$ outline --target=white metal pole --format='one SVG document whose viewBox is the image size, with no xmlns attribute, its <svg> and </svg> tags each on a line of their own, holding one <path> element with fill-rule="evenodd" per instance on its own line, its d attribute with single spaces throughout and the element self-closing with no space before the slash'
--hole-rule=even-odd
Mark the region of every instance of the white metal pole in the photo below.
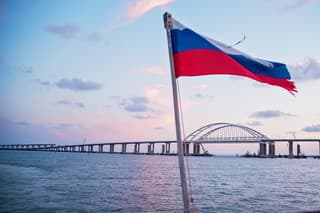
<svg viewBox="0 0 320 213">
<path fill-rule="evenodd" d="M 171 39 L 172 19 L 171 14 L 170 14 L 166 12 L 164 15 L 164 23 L 167 34 L 168 47 L 169 53 L 171 73 L 172 86 L 173 92 L 173 98 L 175 118 L 176 134 L 177 142 L 178 158 L 179 162 L 180 174 L 182 190 L 184 206 L 184 212 L 190 212 L 191 210 L 191 201 L 190 190 L 187 177 L 186 171 L 183 154 L 183 147 L 181 135 L 180 117 L 178 103 L 177 89 L 175 71 L 173 56 L 172 43 Z"/>
</svg>

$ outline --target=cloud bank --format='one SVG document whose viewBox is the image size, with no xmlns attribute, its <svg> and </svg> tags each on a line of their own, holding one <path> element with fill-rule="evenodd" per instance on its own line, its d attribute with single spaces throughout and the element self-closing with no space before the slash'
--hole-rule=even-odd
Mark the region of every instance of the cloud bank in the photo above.
<svg viewBox="0 0 320 213">
<path fill-rule="evenodd" d="M 70 80 L 65 78 L 64 78 L 56 82 L 56 86 L 62 89 L 68 89 L 74 91 L 89 91 L 100 90 L 102 87 L 102 85 L 98 83 L 90 81 L 83 81 L 83 80 L 78 78 L 74 78 Z"/>
<path fill-rule="evenodd" d="M 113 96 L 112 98 L 117 101 L 117 103 L 121 109 L 130 113 L 134 114 L 132 118 L 140 120 L 145 120 L 149 119 L 154 118 L 154 113 L 159 113 L 151 107 L 151 104 L 149 98 L 145 96 L 135 96 L 128 98 L 122 98 L 118 96 Z"/>
<path fill-rule="evenodd" d="M 278 110 L 267 110 L 263 111 L 258 111 L 251 114 L 250 117 L 257 118 L 266 118 L 264 119 L 273 118 L 287 116 L 293 116 L 293 115 L 289 113 L 285 113 Z"/>
<path fill-rule="evenodd" d="M 57 35 L 63 38 L 68 39 L 76 37 L 76 36 L 80 31 L 80 27 L 76 25 L 72 24 L 64 24 L 60 25 L 56 24 L 51 24 L 47 25 L 43 28 L 44 30 L 45 31 L 52 34 Z"/>
<path fill-rule="evenodd" d="M 320 132 L 320 124 L 318 124 L 316 125 L 308 126 L 302 129 L 302 131 L 307 132 Z"/>
<path fill-rule="evenodd" d="M 126 111 L 131 112 L 151 112 L 155 111 L 149 106 L 149 101 L 147 97 L 141 96 L 133 96 L 135 97 L 128 98 L 124 98 L 119 101 L 119 105 Z M 141 120 L 141 117 L 137 118 L 139 119 L 140 118 Z"/>
<path fill-rule="evenodd" d="M 58 101 L 57 104 L 64 105 L 66 105 L 79 108 L 84 108 L 85 106 L 83 103 L 79 102 L 73 102 L 66 99 L 65 99 Z"/>
<path fill-rule="evenodd" d="M 292 79 L 296 81 L 307 81 L 320 79 L 320 62 L 315 59 L 311 58 L 308 58 L 301 63 L 296 65 L 289 65 L 288 67 L 292 75 Z"/>
<path fill-rule="evenodd" d="M 314 2 L 314 0 L 295 0 L 297 1 L 292 1 L 294 2 L 290 4 L 283 8 L 283 11 L 289 12 L 290 11 L 302 8 Z"/>
</svg>

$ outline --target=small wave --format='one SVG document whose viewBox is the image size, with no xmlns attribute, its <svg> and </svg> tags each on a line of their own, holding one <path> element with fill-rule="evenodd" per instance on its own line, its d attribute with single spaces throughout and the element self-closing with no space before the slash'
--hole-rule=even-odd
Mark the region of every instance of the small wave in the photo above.
<svg viewBox="0 0 320 213">
<path fill-rule="evenodd" d="M 22 170 L 20 169 L 26 169 L 42 172 L 50 172 L 52 169 L 46 167 L 44 168 L 45 167 L 36 166 L 26 165 L 15 163 L 0 163 L 0 169 L 4 169 L 6 168 L 13 169 L 17 170 L 16 169 Z"/>
</svg>

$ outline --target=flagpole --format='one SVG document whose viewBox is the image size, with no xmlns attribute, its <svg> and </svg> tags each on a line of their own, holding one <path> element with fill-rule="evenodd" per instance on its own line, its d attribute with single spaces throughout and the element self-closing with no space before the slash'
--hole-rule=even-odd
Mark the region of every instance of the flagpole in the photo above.
<svg viewBox="0 0 320 213">
<path fill-rule="evenodd" d="M 167 34 L 168 47 L 169 53 L 170 63 L 171 75 L 173 95 L 174 110 L 175 118 L 176 135 L 177 141 L 177 145 L 178 157 L 180 173 L 181 184 L 183 197 L 184 208 L 184 212 L 190 212 L 191 210 L 191 200 L 190 191 L 184 160 L 183 147 L 181 135 L 180 116 L 178 103 L 177 86 L 175 71 L 175 69 L 173 59 L 173 54 L 171 37 L 172 21 L 172 15 L 167 12 L 163 15 L 164 19 L 164 24 Z"/>
</svg>

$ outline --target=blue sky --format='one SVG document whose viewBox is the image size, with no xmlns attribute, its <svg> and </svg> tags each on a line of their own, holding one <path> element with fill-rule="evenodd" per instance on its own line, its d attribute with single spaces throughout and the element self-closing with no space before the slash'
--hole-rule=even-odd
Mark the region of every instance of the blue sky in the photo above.
<svg viewBox="0 0 320 213">
<path fill-rule="evenodd" d="M 86 137 L 88 143 L 104 141 L 158 140 L 174 139 L 175 135 L 166 34 L 163 25 L 162 16 L 165 11 L 169 11 L 176 19 L 197 32 L 228 44 L 232 44 L 246 35 L 246 40 L 236 48 L 258 58 L 286 63 L 299 91 L 295 97 L 282 89 L 255 82 L 245 78 L 225 76 L 207 76 L 179 79 L 186 135 L 206 124 L 218 122 L 230 122 L 249 126 L 273 138 L 284 138 L 293 137 L 292 131 L 298 138 L 320 138 L 320 102 L 317 97 L 320 89 L 320 51 L 319 46 L 320 30 L 318 26 L 320 18 L 320 2 L 316 0 L 267 0 L 221 1 L 157 0 L 153 1 L 141 0 L 128 0 L 90 1 L 86 0 L 54 1 L 10 0 L 0 2 L 0 99 L 1 103 L 0 120 L 0 143 L 29 143 L 38 142 L 64 144 L 78 144 Z"/>
</svg>

